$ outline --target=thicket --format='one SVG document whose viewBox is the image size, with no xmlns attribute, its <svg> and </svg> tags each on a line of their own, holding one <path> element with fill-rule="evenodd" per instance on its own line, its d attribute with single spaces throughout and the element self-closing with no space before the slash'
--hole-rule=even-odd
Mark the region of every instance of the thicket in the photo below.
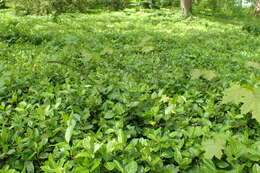
<svg viewBox="0 0 260 173">
<path fill-rule="evenodd" d="M 252 3 L 252 6 L 250 7 L 243 6 L 242 1 L 240 0 L 196 0 L 194 4 L 195 11 L 209 15 L 219 15 L 238 16 L 244 16 L 252 14 L 253 8 L 254 1 L 249 0 L 244 2 Z"/>
<path fill-rule="evenodd" d="M 0 0 L 0 9 L 5 7 L 5 0 Z"/>
<path fill-rule="evenodd" d="M 88 12 L 89 9 L 96 9 L 121 10 L 127 8 L 134 8 L 138 9 L 143 8 L 156 8 L 175 7 L 179 7 L 180 3 L 180 0 L 119 0 L 16 0 L 15 4 L 17 14 L 21 14 L 25 15 L 30 14 L 41 14 L 39 15 L 48 14 L 55 12 L 61 13 L 66 12 Z M 204 13 L 208 15 L 222 15 L 239 16 L 243 16 L 250 15 L 253 10 L 251 7 L 243 7 L 241 0 L 193 0 L 193 12 L 198 13 Z M 253 3 L 255 2 L 252 0 L 247 0 Z"/>
</svg>

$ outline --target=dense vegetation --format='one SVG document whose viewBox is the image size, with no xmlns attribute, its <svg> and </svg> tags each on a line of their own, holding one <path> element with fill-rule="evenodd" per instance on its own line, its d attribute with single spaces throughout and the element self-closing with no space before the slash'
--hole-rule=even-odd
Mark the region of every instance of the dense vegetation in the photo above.
<svg viewBox="0 0 260 173">
<path fill-rule="evenodd" d="M 77 11 L 80 12 L 88 12 L 94 9 L 121 10 L 127 8 L 131 8 L 139 10 L 142 8 L 151 9 L 169 8 L 174 7 L 179 7 L 181 1 L 191 1 L 189 0 L 8 0 L 15 3 L 16 13 L 20 15 L 37 14 L 43 15 L 52 13 L 73 12 Z M 205 13 L 206 15 L 231 16 L 245 16 L 252 15 L 256 5 L 255 4 L 260 0 L 193 0 L 192 4 L 193 8 L 193 13 Z M 243 5 L 245 3 L 253 3 L 252 7 L 248 7 Z M 0 2 L 3 1 L 4 2 L 6 0 L 0 0 Z M 257 12 L 259 13 L 259 8 Z"/>
<path fill-rule="evenodd" d="M 259 173 L 260 169 L 260 56 L 260 23 L 258 19 L 250 18 L 224 19 L 202 14 L 183 19 L 180 11 L 176 9 L 138 9 L 133 8 L 116 12 L 78 13 L 55 14 L 44 16 L 15 16 L 14 9 L 2 9 L 0 13 L 0 173 L 32 172 L 61 173 L 115 172 L 132 173 L 154 172 L 173 173 L 181 172 L 196 173 L 245 173 Z M 206 14 L 214 14 L 210 9 Z"/>
</svg>

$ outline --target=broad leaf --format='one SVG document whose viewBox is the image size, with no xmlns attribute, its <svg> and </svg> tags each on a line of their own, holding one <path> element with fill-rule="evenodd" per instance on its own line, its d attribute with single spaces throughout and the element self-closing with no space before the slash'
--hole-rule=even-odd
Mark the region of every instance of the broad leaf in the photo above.
<svg viewBox="0 0 260 173">
<path fill-rule="evenodd" d="M 260 123 L 260 89 L 258 88 L 243 87 L 238 85 L 235 85 L 230 88 L 226 90 L 225 89 L 224 96 L 222 103 L 224 103 L 233 102 L 237 104 L 242 102 L 243 103 L 244 103 L 241 108 L 241 112 L 244 114 L 249 113 L 247 112 L 252 112 L 252 116 Z"/>
<path fill-rule="evenodd" d="M 32 161 L 25 161 L 24 165 L 28 173 L 34 173 L 34 165 Z"/>
<path fill-rule="evenodd" d="M 132 161 L 128 163 L 125 167 L 125 172 L 130 173 L 136 173 L 138 168 L 138 164 L 134 161 Z"/>
<path fill-rule="evenodd" d="M 213 139 L 208 139 L 210 140 L 205 141 L 202 143 L 202 147 L 205 151 L 204 156 L 206 159 L 211 159 L 215 156 L 216 158 L 221 159 L 223 153 L 222 152 L 223 148 L 224 149 L 226 142 L 226 138 L 225 134 L 220 133 L 222 134 L 216 134 Z"/>
<path fill-rule="evenodd" d="M 67 143 L 69 143 L 72 135 L 73 133 L 74 128 L 76 124 L 76 121 L 72 119 L 72 120 L 68 122 L 68 126 L 65 133 L 65 139 Z"/>
<path fill-rule="evenodd" d="M 252 67 L 256 69 L 260 69 L 260 64 L 256 62 L 250 61 L 247 63 L 247 66 Z"/>
<path fill-rule="evenodd" d="M 212 71 L 213 70 L 201 69 L 194 69 L 191 74 L 191 79 L 200 79 L 198 78 L 202 77 L 208 80 L 211 80 L 217 76 L 216 72 Z"/>
</svg>

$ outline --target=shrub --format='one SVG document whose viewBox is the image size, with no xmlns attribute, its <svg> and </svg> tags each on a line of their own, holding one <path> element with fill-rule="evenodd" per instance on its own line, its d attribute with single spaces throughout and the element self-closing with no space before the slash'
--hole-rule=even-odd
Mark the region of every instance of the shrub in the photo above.
<svg viewBox="0 0 260 173">
<path fill-rule="evenodd" d="M 0 9 L 5 7 L 5 0 L 0 0 Z"/>
<path fill-rule="evenodd" d="M 244 31 L 246 31 L 252 34 L 256 35 L 260 35 L 260 25 L 254 24 L 247 24 L 243 25 L 241 29 Z"/>
<path fill-rule="evenodd" d="M 16 3 L 16 8 L 15 6 L 16 12 L 16 13 L 21 15 L 36 14 L 40 15 L 49 14 L 53 12 L 63 13 L 64 12 L 74 12 L 76 11 L 83 12 L 86 7 L 87 7 L 88 3 L 88 1 L 86 0 L 18 0 Z"/>
<path fill-rule="evenodd" d="M 16 3 L 16 14 L 21 15 L 26 15 L 35 14 L 40 15 L 49 14 L 55 12 L 55 13 L 74 12 L 83 12 L 87 11 L 86 9 L 104 8 L 108 8 L 114 10 L 118 10 L 126 8 L 128 6 L 129 2 L 128 0 L 17 0 Z"/>
<path fill-rule="evenodd" d="M 195 11 L 200 12 L 204 12 L 208 15 L 212 15 L 231 16 L 245 16 L 249 14 L 251 10 L 250 7 L 243 7 L 241 3 L 239 1 L 235 0 L 197 0 L 193 5 Z"/>
</svg>

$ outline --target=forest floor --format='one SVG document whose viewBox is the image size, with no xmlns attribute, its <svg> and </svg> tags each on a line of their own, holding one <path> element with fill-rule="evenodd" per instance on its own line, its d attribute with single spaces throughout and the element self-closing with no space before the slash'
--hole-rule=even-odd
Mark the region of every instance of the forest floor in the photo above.
<svg viewBox="0 0 260 173">
<path fill-rule="evenodd" d="M 125 172 L 129 173 L 140 172 L 188 172 L 192 173 L 225 172 L 259 172 L 260 144 L 259 109 L 258 104 L 260 100 L 260 49 L 259 22 L 252 19 L 242 22 L 238 20 L 198 16 L 183 19 L 178 10 L 151 10 L 143 11 L 127 10 L 119 12 L 103 12 L 95 14 L 63 14 L 59 16 L 36 16 L 16 17 L 12 9 L 0 10 L 0 173 L 28 171 L 32 172 Z M 230 97 L 223 100 L 225 95 Z M 254 106 L 244 107 L 249 104 Z"/>
</svg>

